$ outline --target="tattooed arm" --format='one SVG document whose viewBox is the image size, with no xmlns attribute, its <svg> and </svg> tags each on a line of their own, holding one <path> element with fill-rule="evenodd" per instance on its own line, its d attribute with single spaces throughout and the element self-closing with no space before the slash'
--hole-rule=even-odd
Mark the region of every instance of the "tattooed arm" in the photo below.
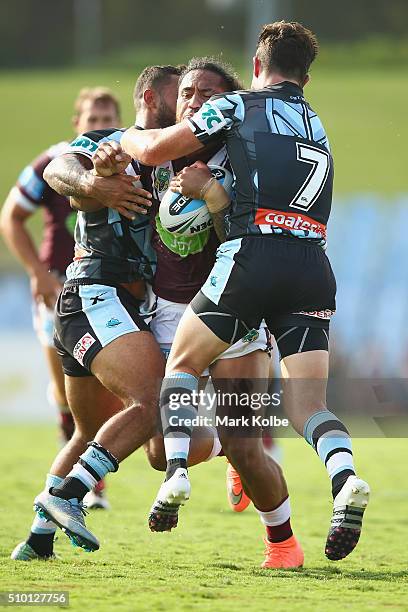
<svg viewBox="0 0 408 612">
<path fill-rule="evenodd" d="M 68 153 L 52 160 L 45 170 L 43 176 L 47 183 L 59 194 L 71 198 L 71 206 L 79 210 L 90 212 L 106 207 L 114 209 L 127 218 L 133 219 L 136 213 L 147 214 L 147 209 L 151 204 L 149 191 L 136 187 L 132 184 L 139 178 L 122 173 L 100 176 L 95 173 L 93 161 L 84 155 L 73 153 Z"/>
<path fill-rule="evenodd" d="M 45 169 L 43 175 L 44 180 L 49 184 L 52 189 L 61 195 L 68 197 L 72 196 L 79 197 L 91 197 L 93 182 L 95 178 L 90 171 L 93 167 L 92 161 L 87 157 L 73 153 L 67 153 L 52 160 Z"/>
</svg>

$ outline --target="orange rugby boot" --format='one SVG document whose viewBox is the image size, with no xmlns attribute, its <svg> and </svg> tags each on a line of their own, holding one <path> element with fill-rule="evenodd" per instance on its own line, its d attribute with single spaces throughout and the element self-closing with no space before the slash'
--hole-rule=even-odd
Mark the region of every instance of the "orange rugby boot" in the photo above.
<svg viewBox="0 0 408 612">
<path fill-rule="evenodd" d="M 268 541 L 265 537 L 264 541 L 266 546 L 265 553 L 265 560 L 261 566 L 262 568 L 285 569 L 302 567 L 304 562 L 304 556 L 303 551 L 299 543 L 296 539 L 294 535 L 282 542 L 276 543 Z"/>
<path fill-rule="evenodd" d="M 234 512 L 241 512 L 245 510 L 251 502 L 250 498 L 248 497 L 243 488 L 240 476 L 230 463 L 228 461 L 226 477 L 226 481 L 228 501 L 231 508 Z"/>
</svg>

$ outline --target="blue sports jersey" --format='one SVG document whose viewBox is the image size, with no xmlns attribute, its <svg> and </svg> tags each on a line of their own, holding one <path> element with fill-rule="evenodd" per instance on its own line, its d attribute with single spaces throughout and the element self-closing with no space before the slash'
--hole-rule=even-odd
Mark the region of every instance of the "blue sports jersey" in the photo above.
<svg viewBox="0 0 408 612">
<path fill-rule="evenodd" d="M 235 197 L 226 220 L 227 240 L 249 235 L 274 234 L 286 234 L 324 244 L 326 240 L 326 227 L 331 208 L 333 181 L 333 162 L 326 133 L 319 118 L 306 101 L 301 88 L 287 81 L 258 90 L 233 92 L 214 96 L 188 121 L 193 132 L 203 144 L 219 140 L 226 143 L 228 154 L 235 180 Z"/>
</svg>

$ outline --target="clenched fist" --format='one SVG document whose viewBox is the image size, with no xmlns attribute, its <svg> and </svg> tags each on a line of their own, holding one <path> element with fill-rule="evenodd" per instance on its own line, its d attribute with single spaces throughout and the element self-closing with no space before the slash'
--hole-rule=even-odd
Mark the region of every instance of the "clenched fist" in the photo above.
<svg viewBox="0 0 408 612">
<path fill-rule="evenodd" d="M 126 167 L 130 164 L 131 158 L 128 154 L 124 152 L 119 143 L 115 141 L 110 141 L 100 144 L 92 159 L 94 166 L 94 170 L 97 175 L 105 177 L 111 176 L 115 174 L 119 174 L 125 171 Z"/>
</svg>

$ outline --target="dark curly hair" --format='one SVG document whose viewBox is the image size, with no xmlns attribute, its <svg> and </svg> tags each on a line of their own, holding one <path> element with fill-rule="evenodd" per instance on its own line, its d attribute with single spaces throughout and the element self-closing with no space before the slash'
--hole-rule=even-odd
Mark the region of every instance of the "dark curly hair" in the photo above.
<svg viewBox="0 0 408 612">
<path fill-rule="evenodd" d="M 242 89 L 243 87 L 233 67 L 229 64 L 224 62 L 216 57 L 207 56 L 203 57 L 194 57 L 190 60 L 182 71 L 180 77 L 180 82 L 186 74 L 194 70 L 206 70 L 219 75 L 223 80 L 226 86 L 226 91 L 233 91 Z"/>
</svg>

